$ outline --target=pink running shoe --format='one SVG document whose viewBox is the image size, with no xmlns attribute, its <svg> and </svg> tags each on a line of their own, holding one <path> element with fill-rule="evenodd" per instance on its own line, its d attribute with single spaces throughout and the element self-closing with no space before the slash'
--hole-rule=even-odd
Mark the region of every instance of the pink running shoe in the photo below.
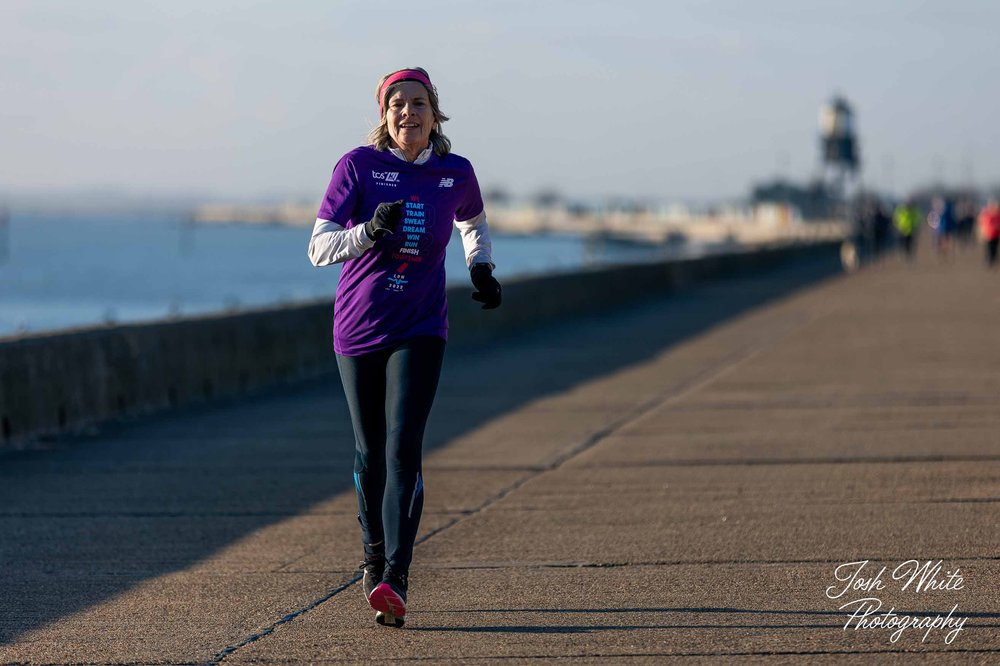
<svg viewBox="0 0 1000 666">
<path fill-rule="evenodd" d="M 368 600 L 371 608 L 377 611 L 376 618 L 377 623 L 386 626 L 402 627 L 405 621 L 406 605 L 407 577 L 398 575 L 387 567 L 382 580 L 369 595 Z"/>
</svg>

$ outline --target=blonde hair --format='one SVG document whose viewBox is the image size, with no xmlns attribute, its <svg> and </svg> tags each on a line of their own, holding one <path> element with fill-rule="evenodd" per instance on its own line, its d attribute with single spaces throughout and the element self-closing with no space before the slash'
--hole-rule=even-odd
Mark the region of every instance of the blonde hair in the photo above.
<svg viewBox="0 0 1000 666">
<path fill-rule="evenodd" d="M 399 88 L 401 81 L 392 84 L 382 91 L 383 83 L 400 69 L 384 75 L 379 81 L 376 90 L 376 99 L 379 103 L 382 110 L 379 124 L 369 132 L 367 139 L 368 143 L 378 150 L 383 151 L 387 150 L 394 145 L 389 132 L 387 117 L 388 101 Z M 435 86 L 431 85 L 427 90 L 430 104 L 434 119 L 434 125 L 430 133 L 430 143 L 435 153 L 441 157 L 449 154 L 451 147 L 451 142 L 441 131 L 441 124 L 449 119 L 440 109 L 437 91 Z M 429 74 L 423 68 L 413 67 L 408 69 L 420 72 L 430 80 Z M 382 98 L 378 99 L 381 91 Z"/>
</svg>

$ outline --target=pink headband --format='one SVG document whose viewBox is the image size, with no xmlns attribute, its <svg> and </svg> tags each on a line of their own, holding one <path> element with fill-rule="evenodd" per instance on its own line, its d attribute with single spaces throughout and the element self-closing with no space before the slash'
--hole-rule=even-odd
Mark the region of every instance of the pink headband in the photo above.
<svg viewBox="0 0 1000 666">
<path fill-rule="evenodd" d="M 428 77 L 419 71 L 410 69 L 405 69 L 395 72 L 387 77 L 379 89 L 378 96 L 380 115 L 384 114 L 383 102 L 386 89 L 393 84 L 401 81 L 410 80 L 414 80 L 423 84 L 429 91 L 432 90 L 432 85 Z"/>
</svg>

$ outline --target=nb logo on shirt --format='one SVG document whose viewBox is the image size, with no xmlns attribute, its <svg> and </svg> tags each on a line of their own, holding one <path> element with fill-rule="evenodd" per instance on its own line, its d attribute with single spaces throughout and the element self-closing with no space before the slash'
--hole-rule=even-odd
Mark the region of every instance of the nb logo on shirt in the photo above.
<svg viewBox="0 0 1000 666">
<path fill-rule="evenodd" d="M 438 188 L 444 187 L 449 188 L 453 186 L 454 182 L 454 178 L 442 178 L 439 184 Z"/>
<path fill-rule="evenodd" d="M 394 183 L 399 182 L 399 172 L 388 172 L 372 171 L 372 176 L 375 180 L 382 181 L 385 183 Z"/>
</svg>

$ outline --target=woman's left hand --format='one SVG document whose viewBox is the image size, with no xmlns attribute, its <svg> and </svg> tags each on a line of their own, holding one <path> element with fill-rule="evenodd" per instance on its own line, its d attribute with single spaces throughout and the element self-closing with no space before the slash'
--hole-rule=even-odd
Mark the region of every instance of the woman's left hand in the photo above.
<svg viewBox="0 0 1000 666">
<path fill-rule="evenodd" d="M 492 276 L 492 269 L 489 264 L 481 263 L 473 265 L 470 272 L 472 282 L 476 290 L 472 295 L 473 300 L 483 303 L 482 309 L 495 309 L 501 305 L 502 297 L 502 291 L 500 283 Z"/>
</svg>

